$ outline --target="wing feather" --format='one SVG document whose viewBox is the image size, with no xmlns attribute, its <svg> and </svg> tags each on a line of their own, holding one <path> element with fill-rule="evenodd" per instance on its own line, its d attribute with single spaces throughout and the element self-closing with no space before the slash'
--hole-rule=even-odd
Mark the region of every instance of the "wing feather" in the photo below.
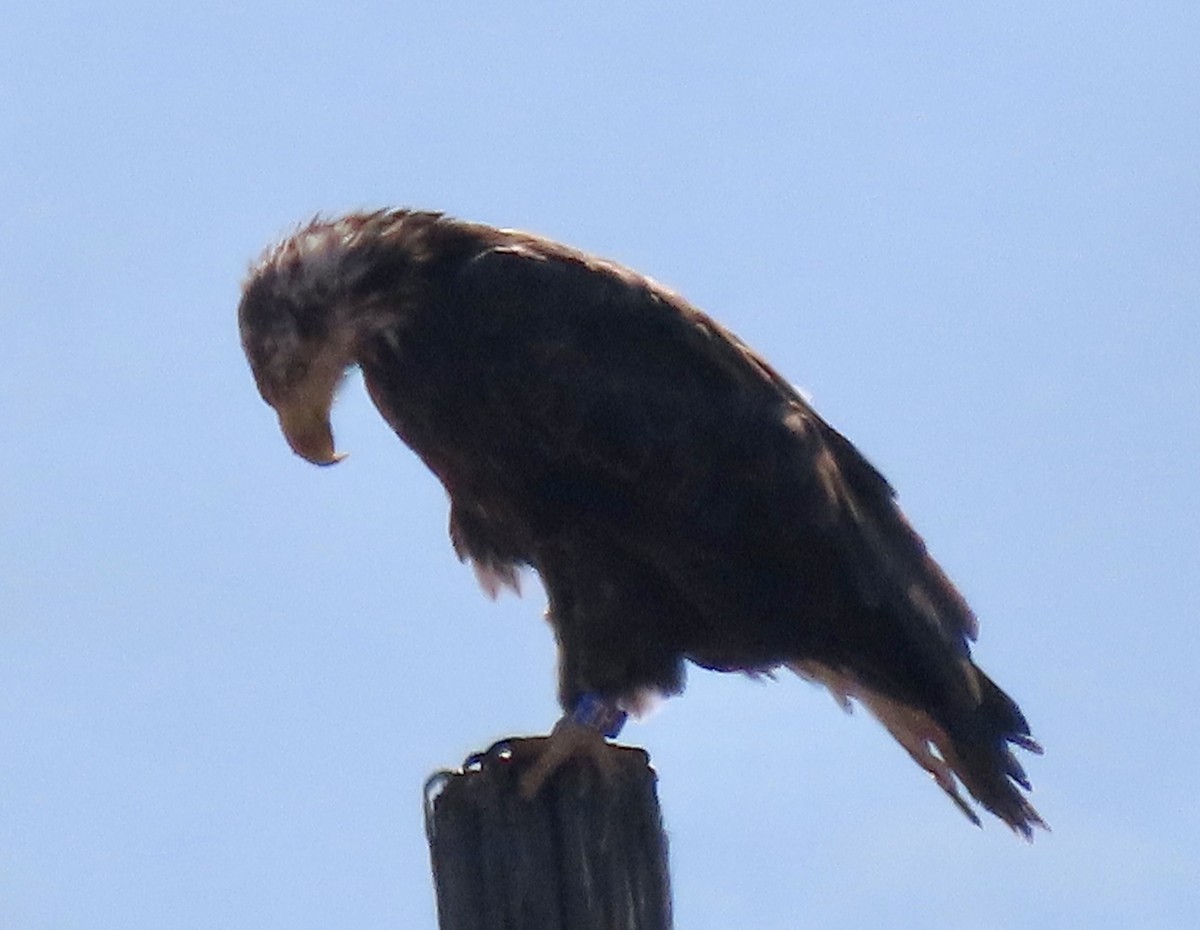
<svg viewBox="0 0 1200 930">
<path fill-rule="evenodd" d="M 740 520 L 758 520 L 747 536 L 759 553 L 767 542 L 785 551 L 810 553 L 823 547 L 853 579 L 864 605 L 902 604 L 896 615 L 913 626 L 913 637 L 933 637 L 962 656 L 977 630 L 974 615 L 900 511 L 888 481 L 771 366 L 733 334 L 669 290 L 626 269 L 536 240 L 485 252 L 468 265 L 456 289 L 458 308 L 474 307 L 471 325 L 492 370 L 480 374 L 481 400 L 492 407 L 492 419 L 507 426 L 505 458 L 526 462 L 510 480 L 555 487 L 556 519 L 603 524 L 596 529 L 622 535 L 623 543 L 659 560 L 682 588 L 703 593 L 729 552 L 727 545 Z M 666 536 L 688 526 L 694 550 L 688 555 L 666 550 Z"/>
</svg>

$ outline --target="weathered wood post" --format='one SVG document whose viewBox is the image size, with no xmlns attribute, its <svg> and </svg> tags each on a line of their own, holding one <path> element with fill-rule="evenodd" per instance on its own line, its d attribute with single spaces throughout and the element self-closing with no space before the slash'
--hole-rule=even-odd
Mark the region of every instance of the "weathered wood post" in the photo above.
<svg viewBox="0 0 1200 930">
<path fill-rule="evenodd" d="M 518 780 L 536 756 L 546 738 L 508 739 L 467 760 L 461 771 L 436 773 L 426 784 L 426 826 L 436 890 L 440 930 L 670 930 L 671 916 L 667 848 L 656 791 L 656 777 L 644 750 L 608 745 L 614 773 L 605 778 L 591 761 L 571 759 L 549 778 L 534 798 L 522 795 Z"/>
</svg>

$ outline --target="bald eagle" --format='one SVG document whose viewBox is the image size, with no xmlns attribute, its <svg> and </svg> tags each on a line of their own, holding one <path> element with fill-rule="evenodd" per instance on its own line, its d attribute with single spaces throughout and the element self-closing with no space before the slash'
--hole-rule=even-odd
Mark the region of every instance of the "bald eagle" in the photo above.
<svg viewBox="0 0 1200 930">
<path fill-rule="evenodd" d="M 450 500 L 449 535 L 458 558 L 471 562 L 488 592 L 516 583 L 521 567 L 535 568 L 548 594 L 547 616 L 557 639 L 563 726 L 611 735 L 652 696 L 681 692 L 687 662 L 712 670 L 767 675 L 784 668 L 827 686 L 843 707 L 860 701 L 975 824 L 980 822 L 956 784 L 1027 839 L 1043 821 L 1020 790 L 1031 787 L 1010 746 L 1041 752 L 1018 705 L 973 663 L 968 645 L 978 630 L 973 613 L 902 514 L 886 479 L 757 353 L 676 293 L 630 269 L 531 234 L 459 221 L 431 212 L 388 210 L 313 221 L 264 253 L 247 277 L 239 309 L 240 336 L 256 382 L 294 452 L 319 466 L 338 462 L 329 418 L 335 391 L 349 367 L 359 366 L 374 406 L 441 481 Z"/>
</svg>

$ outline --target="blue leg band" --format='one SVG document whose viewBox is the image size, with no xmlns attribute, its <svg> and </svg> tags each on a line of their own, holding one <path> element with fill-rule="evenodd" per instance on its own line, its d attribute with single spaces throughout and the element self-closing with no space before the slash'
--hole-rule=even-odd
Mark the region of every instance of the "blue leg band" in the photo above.
<svg viewBox="0 0 1200 930">
<path fill-rule="evenodd" d="M 592 693 L 586 693 L 580 697 L 570 715 L 571 719 L 575 722 L 599 731 L 607 738 L 615 738 L 620 732 L 628 717 L 626 713 Z"/>
</svg>

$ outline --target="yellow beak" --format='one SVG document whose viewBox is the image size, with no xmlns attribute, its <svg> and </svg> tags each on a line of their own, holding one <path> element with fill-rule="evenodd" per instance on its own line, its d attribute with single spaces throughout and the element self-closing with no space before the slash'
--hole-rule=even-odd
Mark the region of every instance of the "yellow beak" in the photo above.
<svg viewBox="0 0 1200 930">
<path fill-rule="evenodd" d="M 327 407 L 303 405 L 276 408 L 281 429 L 289 445 L 294 452 L 312 464 L 323 466 L 333 465 L 347 457 L 336 451 Z"/>
</svg>

